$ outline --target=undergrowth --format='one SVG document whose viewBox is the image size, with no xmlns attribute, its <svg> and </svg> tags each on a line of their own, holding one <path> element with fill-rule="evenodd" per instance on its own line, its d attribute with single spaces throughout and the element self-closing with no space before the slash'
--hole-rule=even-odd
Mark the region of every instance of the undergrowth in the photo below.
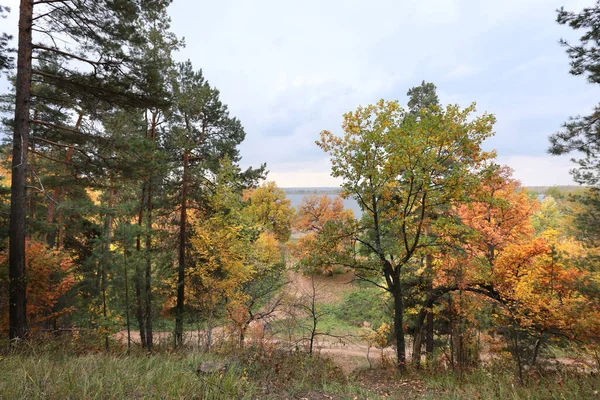
<svg viewBox="0 0 600 400">
<path fill-rule="evenodd" d="M 175 352 L 164 349 L 151 355 L 136 347 L 129 356 L 122 347 L 114 346 L 111 353 L 104 353 L 93 347 L 86 352 L 83 344 L 71 338 L 47 339 L 42 346 L 21 342 L 16 350 L 8 351 L 5 345 L 0 352 L 0 399 L 95 399 L 124 398 L 203 399 L 281 399 L 286 398 L 327 399 L 378 399 L 385 398 L 408 399 L 586 399 L 599 398 L 600 383 L 596 375 L 557 365 L 551 370 L 531 369 L 525 376 L 525 381 L 522 386 L 515 376 L 513 364 L 497 362 L 475 369 L 456 371 L 441 368 L 413 370 L 400 374 L 390 363 L 386 368 L 366 369 L 347 375 L 331 361 L 316 355 L 312 358 L 303 352 L 282 350 L 268 344 L 227 351 L 207 353 L 185 349 Z M 206 375 L 197 371 L 204 361 L 222 362 L 226 367 Z"/>
<path fill-rule="evenodd" d="M 149 355 L 137 350 L 128 356 L 125 352 L 99 353 L 94 350 L 86 354 L 82 354 L 65 340 L 58 340 L 62 345 L 48 342 L 42 346 L 23 344 L 16 351 L 6 352 L 0 357 L 0 399 L 104 399 L 123 398 L 230 399 L 274 399 L 304 397 L 315 391 L 326 393 L 337 394 L 339 398 L 375 398 L 362 391 L 358 385 L 346 377 L 331 361 L 299 352 L 289 352 L 263 347 L 251 347 L 231 353 L 201 353 L 185 349 L 177 352 L 164 351 Z M 203 361 L 219 361 L 227 366 L 223 369 L 208 374 L 197 371 Z"/>
</svg>

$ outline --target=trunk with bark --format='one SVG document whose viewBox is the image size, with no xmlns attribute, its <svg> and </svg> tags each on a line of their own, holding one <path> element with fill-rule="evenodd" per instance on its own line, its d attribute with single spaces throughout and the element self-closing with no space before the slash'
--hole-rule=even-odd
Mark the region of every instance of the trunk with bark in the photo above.
<svg viewBox="0 0 600 400">
<path fill-rule="evenodd" d="M 152 230 L 153 222 L 152 218 L 153 204 L 153 183 L 154 179 L 151 173 L 148 179 L 147 186 L 147 221 L 145 247 L 146 258 L 145 279 L 145 320 L 146 324 L 145 328 L 146 332 L 146 344 L 149 351 L 153 350 L 152 308 L 152 284 L 151 280 L 152 276 Z M 155 110 L 152 114 L 150 137 L 151 142 L 155 142 L 156 138 L 157 118 L 159 112 Z"/>
<path fill-rule="evenodd" d="M 183 327 L 184 305 L 185 283 L 185 258 L 186 236 L 187 208 L 187 179 L 189 159 L 189 152 L 187 149 L 184 151 L 183 168 L 181 202 L 180 229 L 179 234 L 179 259 L 178 272 L 177 295 L 176 313 L 175 336 L 175 348 L 183 344 Z"/>
<path fill-rule="evenodd" d="M 141 269 L 139 263 L 139 259 L 135 262 L 135 275 L 136 273 L 135 281 L 136 303 L 136 318 L 138 322 L 139 329 L 142 348 L 146 348 L 146 340 L 145 321 L 143 309 L 142 281 L 143 282 Z M 143 223 L 143 212 L 145 203 L 146 191 L 146 184 L 144 184 L 142 188 L 140 207 L 138 215 L 138 226 L 141 230 Z M 138 257 L 141 257 L 141 237 L 139 232 L 136 241 L 136 249 Z"/>
<path fill-rule="evenodd" d="M 398 369 L 402 371 L 405 369 L 406 359 L 405 343 L 403 323 L 404 306 L 401 288 L 399 282 L 396 282 L 393 289 L 394 303 L 394 332 L 396 340 L 397 350 L 397 361 Z"/>
<path fill-rule="evenodd" d="M 434 326 L 433 307 L 427 313 L 426 319 L 425 334 L 425 342 L 426 358 L 428 363 L 432 361 L 433 357 L 434 345 Z M 425 258 L 426 266 L 426 270 L 428 271 L 427 292 L 427 297 L 430 298 L 433 288 L 433 257 L 431 254 L 427 254 Z"/>
<path fill-rule="evenodd" d="M 17 66 L 13 144 L 12 159 L 11 203 L 10 210 L 9 235 L 9 336 L 11 341 L 15 339 L 25 339 L 27 331 L 26 300 L 25 259 L 26 219 L 27 193 L 26 189 L 27 159 L 31 96 L 32 64 L 32 30 L 33 0 L 22 0 L 20 6 Z"/>
<path fill-rule="evenodd" d="M 152 218 L 152 186 L 149 184 L 148 191 L 148 209 L 147 216 L 146 239 L 145 247 L 146 255 L 145 282 L 145 314 L 144 319 L 146 324 L 145 328 L 146 334 L 146 345 L 149 351 L 153 350 L 152 314 L 152 298 L 151 294 L 152 290 L 151 277 L 152 262 L 151 255 L 151 246 L 152 248 L 151 240 Z"/>
<path fill-rule="evenodd" d="M 129 355 L 131 348 L 131 333 L 130 314 L 129 291 L 128 275 L 127 266 L 128 245 L 126 237 L 126 233 L 124 231 L 123 240 L 123 270 L 124 274 L 125 296 L 126 324 L 127 332 L 127 352 Z"/>
<path fill-rule="evenodd" d="M 100 260 L 101 266 L 101 290 L 103 310 L 103 315 L 106 322 L 108 313 L 107 312 L 107 299 L 106 295 L 107 285 L 107 276 L 108 274 L 107 269 L 109 265 L 112 228 L 112 217 L 110 209 L 105 218 L 104 231 L 104 242 L 102 246 L 102 255 Z M 112 207 L 113 203 L 114 190 L 111 190 L 109 196 L 108 205 L 109 209 Z M 108 334 L 105 334 L 104 340 L 105 342 L 105 351 L 109 352 L 109 341 Z"/>
<path fill-rule="evenodd" d="M 422 346 L 423 328 L 422 324 L 417 326 L 414 334 L 413 340 L 412 357 L 412 362 L 415 367 L 419 367 L 421 363 L 421 352 Z"/>
</svg>

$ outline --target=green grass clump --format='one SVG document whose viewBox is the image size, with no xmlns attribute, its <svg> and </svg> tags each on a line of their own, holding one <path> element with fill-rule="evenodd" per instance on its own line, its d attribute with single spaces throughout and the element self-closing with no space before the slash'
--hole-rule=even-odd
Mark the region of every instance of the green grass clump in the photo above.
<svg viewBox="0 0 600 400">
<path fill-rule="evenodd" d="M 194 355 L 185 356 L 166 354 L 147 356 L 120 356 L 97 354 L 69 357 L 44 354 L 39 356 L 29 355 L 16 355 L 4 357 L 0 362 L 0 399 L 28 398 L 83 399 L 126 398 L 199 398 L 207 399 L 236 398 L 251 398 L 254 388 L 251 383 L 239 378 L 241 372 L 231 368 L 222 374 L 199 377 L 195 371 L 204 358 Z"/>
<path fill-rule="evenodd" d="M 347 378 L 332 362 L 316 356 L 311 357 L 301 352 L 290 352 L 262 347 L 252 347 L 237 350 L 233 353 L 201 353 L 185 350 L 178 352 L 161 352 L 150 355 L 135 350 L 132 355 L 91 352 L 80 356 L 70 350 L 74 349 L 64 341 L 63 351 L 59 351 L 56 346 L 47 344 L 42 347 L 26 346 L 0 357 L 0 399 L 107 399 L 120 398 L 203 399 L 268 399 L 291 398 L 318 393 L 328 393 L 361 398 L 370 397 L 357 384 Z M 224 370 L 208 374 L 200 374 L 196 371 L 203 361 L 220 361 L 228 365 Z"/>
<path fill-rule="evenodd" d="M 430 399 L 520 399 L 571 399 L 575 400 L 599 398 L 600 381 L 593 375 L 578 372 L 572 369 L 560 368 L 555 371 L 549 371 L 541 372 L 533 369 L 525 375 L 524 384 L 521 384 L 515 376 L 515 370 L 509 366 L 491 365 L 492 366 L 461 372 L 456 371 L 436 372 L 419 372 L 419 377 L 427 388 L 426 393 L 436 393 L 423 397 Z"/>
<path fill-rule="evenodd" d="M 392 316 L 389 306 L 390 302 L 387 293 L 378 288 L 368 285 L 362 287 L 345 295 L 342 303 L 335 306 L 332 310 L 333 315 L 340 321 L 345 321 L 348 325 L 357 326 L 362 326 L 362 322 L 368 322 L 375 329 L 379 327 L 383 323 L 390 323 Z"/>
</svg>

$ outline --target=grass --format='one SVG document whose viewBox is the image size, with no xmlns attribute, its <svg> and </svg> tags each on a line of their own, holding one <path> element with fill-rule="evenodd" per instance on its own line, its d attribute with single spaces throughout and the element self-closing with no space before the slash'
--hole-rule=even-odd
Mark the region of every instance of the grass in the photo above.
<svg viewBox="0 0 600 400">
<path fill-rule="evenodd" d="M 0 398 L 12 399 L 23 398 L 80 399 L 123 398 L 249 398 L 244 394 L 254 392 L 252 383 L 238 378 L 241 373 L 235 369 L 228 370 L 224 376 L 212 375 L 204 378 L 196 375 L 195 369 L 203 359 L 196 355 L 183 356 L 169 355 L 119 357 L 113 355 L 93 354 L 75 357 L 44 354 L 36 356 L 31 355 L 23 356 L 18 355 L 6 357 L 0 362 L 1 368 L 4 372 L 0 375 Z"/>
<path fill-rule="evenodd" d="M 521 386 L 516 378 L 512 366 L 503 366 L 498 364 L 461 373 L 450 371 L 442 373 L 436 372 L 422 373 L 418 376 L 423 380 L 429 392 L 436 394 L 422 397 L 428 399 L 551 399 L 588 399 L 599 398 L 600 381 L 593 375 L 580 373 L 573 370 L 567 369 L 541 373 L 537 371 L 531 371 L 527 374 L 525 384 Z"/>
<path fill-rule="evenodd" d="M 309 357 L 304 353 L 282 351 L 268 345 L 237 350 L 231 354 L 202 353 L 187 351 L 158 353 L 150 356 L 139 352 L 132 355 L 89 352 L 80 356 L 66 340 L 46 344 L 42 347 L 26 346 L 14 353 L 0 357 L 0 399 L 93 399 L 126 398 L 201 399 L 279 399 L 284 398 L 329 399 L 380 399 L 384 398 L 423 399 L 597 399 L 600 382 L 595 376 L 565 368 L 543 373 L 533 370 L 526 374 L 526 384 L 521 386 L 515 378 L 513 365 L 499 363 L 461 373 L 442 369 L 410 371 L 400 375 L 394 368 L 358 371 L 348 377 L 330 361 L 317 356 Z M 202 361 L 221 361 L 229 365 L 225 371 L 203 375 L 196 372 Z"/>
<path fill-rule="evenodd" d="M 309 357 L 303 353 L 291 353 L 259 347 L 251 347 L 233 354 L 210 354 L 184 351 L 175 353 L 165 352 L 149 355 L 139 352 L 134 355 L 93 353 L 76 355 L 66 342 L 60 351 L 60 346 L 26 347 L 18 352 L 0 357 L 0 399 L 86 399 L 131 398 L 194 399 L 271 399 L 305 397 L 317 392 L 336 394 L 340 398 L 374 398 L 341 373 L 339 369 L 329 361 L 318 357 Z M 207 374 L 197 374 L 197 369 L 203 361 L 222 361 L 228 365 L 226 371 Z"/>
</svg>

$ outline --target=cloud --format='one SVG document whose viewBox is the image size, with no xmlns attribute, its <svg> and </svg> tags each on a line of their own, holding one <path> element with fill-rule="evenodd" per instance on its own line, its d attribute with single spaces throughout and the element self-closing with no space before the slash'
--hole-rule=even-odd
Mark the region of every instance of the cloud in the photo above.
<svg viewBox="0 0 600 400">
<path fill-rule="evenodd" d="M 443 78 L 451 80 L 458 79 L 462 79 L 470 76 L 481 71 L 481 69 L 468 64 L 459 64 L 447 73 Z"/>
<path fill-rule="evenodd" d="M 573 180 L 569 172 L 574 166 L 569 156 L 556 156 L 547 155 L 543 156 L 499 156 L 497 162 L 510 167 L 514 170 L 513 176 L 525 186 L 544 186 L 567 185 L 577 185 Z"/>
<path fill-rule="evenodd" d="M 272 175 L 294 187 L 311 180 L 327 185 L 329 168 L 319 163 L 324 154 L 313 143 L 324 128 L 340 134 L 343 113 L 381 99 L 397 99 L 406 104 L 406 91 L 424 80 L 436 83 L 441 101 L 466 106 L 476 100 L 480 112 L 487 111 L 497 116 L 496 136 L 485 144 L 497 150 L 500 156 L 512 162 L 518 175 L 522 167 L 527 179 L 547 179 L 533 173 L 532 164 L 560 169 L 564 181 L 569 179 L 567 164 L 545 155 L 548 135 L 556 131 L 569 116 L 586 112 L 597 103 L 597 90 L 581 77 L 569 76 L 568 58 L 557 42 L 562 37 L 575 41 L 580 33 L 555 23 L 556 9 L 561 6 L 576 11 L 589 4 L 589 0 L 506 0 L 502 2 L 470 0 L 374 0 L 370 2 L 347 0 L 288 2 L 275 0 L 202 2 L 179 0 L 171 4 L 172 30 L 179 36 L 185 36 L 187 47 L 176 55 L 177 60 L 190 60 L 221 93 L 221 99 L 246 128 L 247 136 L 241 147 L 244 165 L 267 163 Z M 17 0 L 7 0 L 14 10 L 0 30 L 9 25 L 16 34 Z"/>
<path fill-rule="evenodd" d="M 330 174 L 331 167 L 327 158 L 323 158 L 314 162 L 286 163 L 277 164 L 277 169 L 270 172 L 267 179 L 276 182 L 279 187 L 339 187 L 342 182 L 340 178 L 333 178 Z"/>
</svg>

